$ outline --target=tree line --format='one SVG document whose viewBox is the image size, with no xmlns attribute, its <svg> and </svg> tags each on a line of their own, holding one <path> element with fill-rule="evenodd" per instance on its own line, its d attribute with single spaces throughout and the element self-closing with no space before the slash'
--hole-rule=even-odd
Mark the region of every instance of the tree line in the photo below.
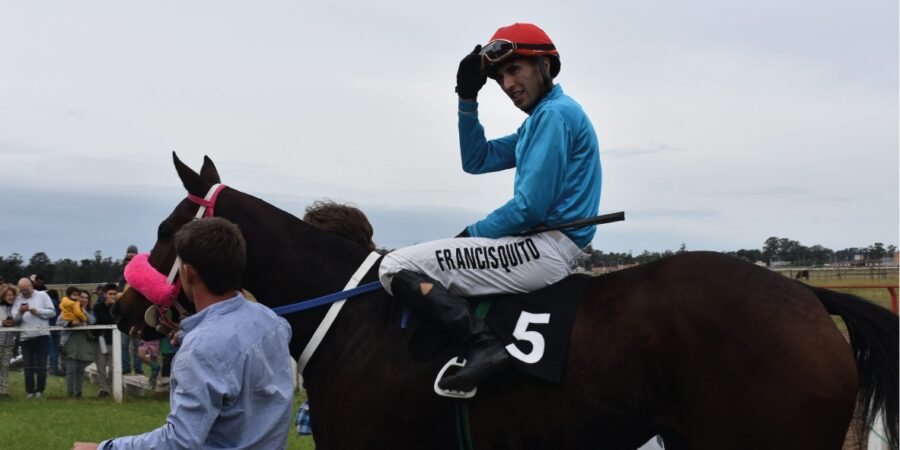
<svg viewBox="0 0 900 450">
<path fill-rule="evenodd" d="M 103 282 L 117 282 L 123 274 L 122 260 L 115 260 L 110 257 L 103 257 L 102 252 L 98 250 L 94 254 L 93 258 L 83 259 L 78 261 L 67 258 L 52 261 L 45 252 L 38 252 L 31 256 L 26 263 L 20 254 L 14 253 L 7 257 L 0 256 L 0 277 L 10 283 L 16 283 L 19 278 L 29 276 L 33 274 L 43 276 L 47 284 L 77 284 Z"/>
<path fill-rule="evenodd" d="M 768 237 L 760 249 L 744 249 L 722 252 L 752 263 L 762 261 L 768 264 L 778 261 L 788 263 L 792 266 L 808 267 L 854 260 L 857 255 L 861 255 L 866 260 L 873 261 L 893 256 L 897 250 L 896 245 L 887 245 L 877 242 L 867 247 L 851 247 L 835 251 L 820 245 L 804 246 L 797 241 L 786 238 Z M 636 256 L 631 252 L 605 252 L 589 247 L 590 265 L 596 267 L 646 263 L 687 251 L 687 246 L 683 243 L 677 251 L 667 250 L 660 252 L 652 252 L 646 250 Z"/>
<path fill-rule="evenodd" d="M 7 257 L 0 256 L 0 277 L 9 282 L 15 283 L 19 278 L 35 274 L 43 275 L 47 284 L 76 284 L 118 281 L 122 275 L 123 266 L 122 261 L 103 256 L 98 249 L 91 258 L 78 261 L 66 258 L 52 261 L 45 252 L 37 252 L 29 258 L 27 264 L 20 254 L 14 253 Z M 814 266 L 853 260 L 858 254 L 867 260 L 879 260 L 883 258 L 893 256 L 897 249 L 896 245 L 887 245 L 877 242 L 867 247 L 853 247 L 835 251 L 819 245 L 805 246 L 794 240 L 785 238 L 769 237 L 760 249 L 745 249 L 723 252 L 753 263 L 760 261 L 768 263 L 776 261 L 788 262 L 794 266 Z M 683 243 L 677 250 L 651 251 L 646 250 L 636 256 L 631 252 L 606 252 L 588 247 L 590 258 L 586 268 L 646 263 L 687 251 L 687 246 Z"/>
</svg>

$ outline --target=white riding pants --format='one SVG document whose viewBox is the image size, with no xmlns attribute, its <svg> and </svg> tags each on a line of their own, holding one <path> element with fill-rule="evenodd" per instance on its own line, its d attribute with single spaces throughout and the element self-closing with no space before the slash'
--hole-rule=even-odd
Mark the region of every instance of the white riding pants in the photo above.
<svg viewBox="0 0 900 450">
<path fill-rule="evenodd" d="M 384 288 L 390 292 L 393 275 L 404 269 L 428 276 L 441 284 L 453 294 L 464 297 L 487 295 L 531 292 L 556 282 L 571 274 L 584 254 L 569 238 L 559 231 L 550 231 L 530 236 L 513 236 L 494 239 L 479 237 L 445 239 L 426 242 L 399 249 L 386 255 L 380 264 L 379 277 Z"/>
</svg>

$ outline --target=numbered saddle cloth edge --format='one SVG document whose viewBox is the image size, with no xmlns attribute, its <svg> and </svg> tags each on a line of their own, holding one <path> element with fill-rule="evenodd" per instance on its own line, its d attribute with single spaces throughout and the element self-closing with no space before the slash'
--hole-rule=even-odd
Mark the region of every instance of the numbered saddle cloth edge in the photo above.
<svg viewBox="0 0 900 450">
<path fill-rule="evenodd" d="M 569 348 L 572 328 L 574 324 L 579 302 L 586 286 L 593 277 L 586 275 L 572 275 L 559 282 L 545 288 L 526 294 L 497 298 L 493 302 L 485 320 L 509 348 L 507 349 L 514 358 L 516 369 L 545 381 L 553 383 L 560 383 L 563 376 Z"/>
</svg>

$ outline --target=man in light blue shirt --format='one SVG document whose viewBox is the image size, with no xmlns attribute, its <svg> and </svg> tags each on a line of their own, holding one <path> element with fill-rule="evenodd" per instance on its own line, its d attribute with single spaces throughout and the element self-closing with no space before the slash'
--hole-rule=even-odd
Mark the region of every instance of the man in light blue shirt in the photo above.
<svg viewBox="0 0 900 450">
<path fill-rule="evenodd" d="M 291 333 L 288 323 L 265 306 L 247 301 L 238 291 L 246 263 L 245 243 L 237 226 L 222 218 L 208 218 L 186 224 L 175 236 L 174 245 L 182 263 L 179 273 L 185 294 L 196 306 L 198 313 L 181 321 L 182 345 L 173 363 L 170 396 L 171 410 L 163 427 L 141 435 L 116 438 L 101 442 L 99 449 L 284 449 L 289 431 L 294 387 L 288 345 Z M 76 443 L 73 449 L 97 449 L 98 445 Z"/>
</svg>

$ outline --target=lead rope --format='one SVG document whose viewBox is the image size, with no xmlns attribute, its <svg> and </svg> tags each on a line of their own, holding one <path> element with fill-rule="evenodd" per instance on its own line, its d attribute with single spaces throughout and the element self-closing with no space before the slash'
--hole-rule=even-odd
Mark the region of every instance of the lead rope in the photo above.
<svg viewBox="0 0 900 450">
<path fill-rule="evenodd" d="M 474 450 L 471 432 L 469 410 L 469 399 L 461 399 L 454 402 L 458 446 L 459 450 Z M 492 306 L 493 299 L 487 299 L 479 302 L 476 308 L 476 316 L 483 321 Z"/>
</svg>

